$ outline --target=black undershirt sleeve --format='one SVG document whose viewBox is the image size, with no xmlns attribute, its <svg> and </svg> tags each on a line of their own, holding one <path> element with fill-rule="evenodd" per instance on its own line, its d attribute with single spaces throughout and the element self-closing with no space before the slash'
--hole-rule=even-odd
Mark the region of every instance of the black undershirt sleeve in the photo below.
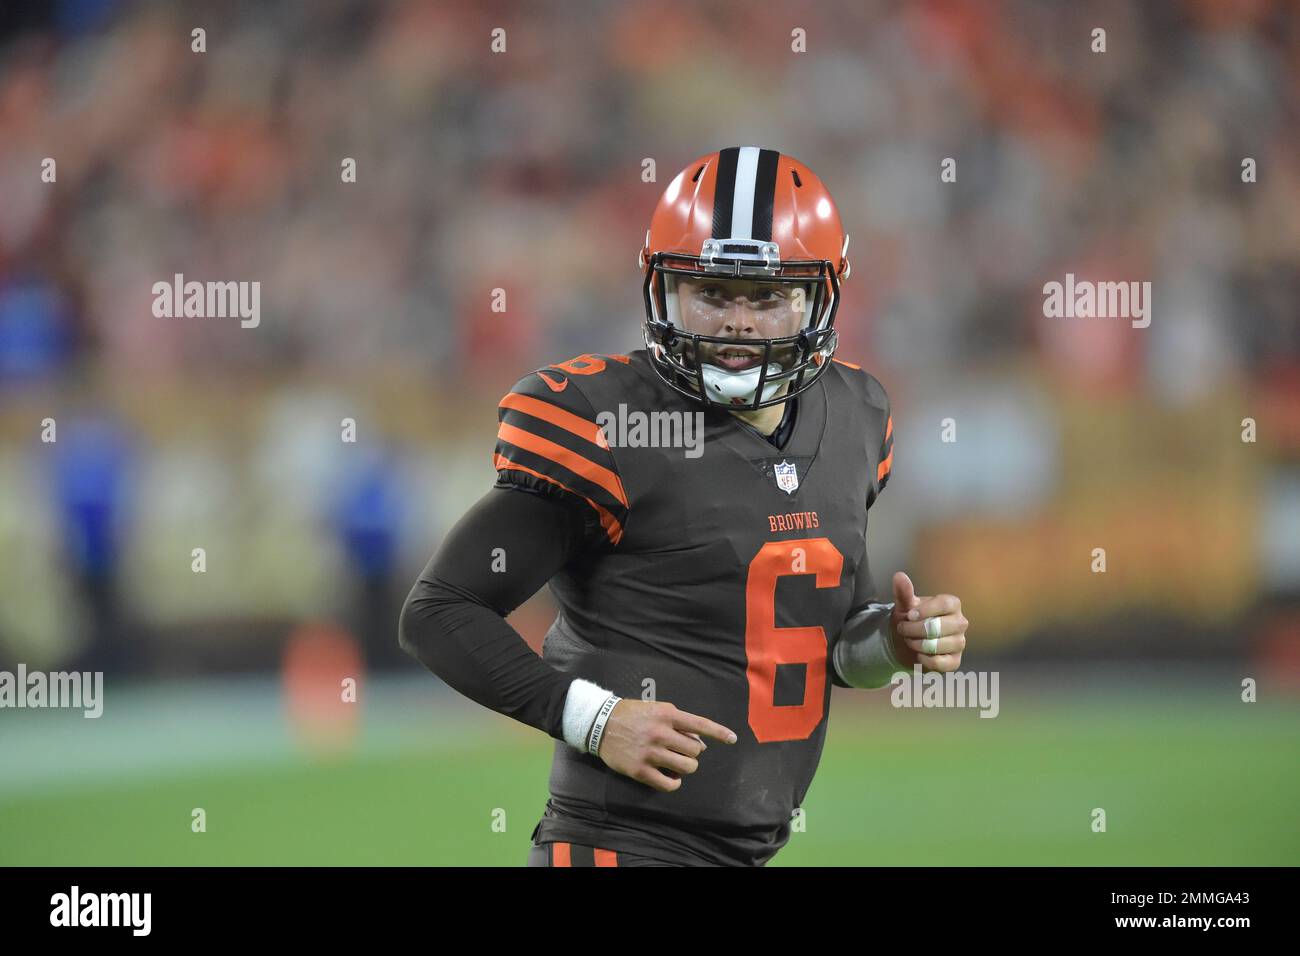
<svg viewBox="0 0 1300 956">
<path fill-rule="evenodd" d="M 451 687 L 482 705 L 563 740 L 562 714 L 571 678 L 538 656 L 504 617 L 539 590 L 585 543 L 592 527 L 577 502 L 523 488 L 498 486 L 490 490 L 454 526 L 413 587 L 400 615 L 399 644 Z"/>
</svg>

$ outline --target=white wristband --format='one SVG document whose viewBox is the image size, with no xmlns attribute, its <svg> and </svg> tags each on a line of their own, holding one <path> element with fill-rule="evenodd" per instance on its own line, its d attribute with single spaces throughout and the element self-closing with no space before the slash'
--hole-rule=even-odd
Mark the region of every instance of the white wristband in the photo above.
<svg viewBox="0 0 1300 956">
<path fill-rule="evenodd" d="M 588 744 L 588 752 L 593 756 L 598 754 L 606 723 L 617 703 L 622 699 L 616 695 L 611 694 L 602 706 L 593 724 Z"/>
<path fill-rule="evenodd" d="M 562 722 L 564 739 L 570 745 L 583 752 L 588 752 L 588 739 L 597 718 L 608 699 L 614 696 L 611 692 L 592 682 L 582 679 L 574 679 L 567 693 Z"/>
</svg>

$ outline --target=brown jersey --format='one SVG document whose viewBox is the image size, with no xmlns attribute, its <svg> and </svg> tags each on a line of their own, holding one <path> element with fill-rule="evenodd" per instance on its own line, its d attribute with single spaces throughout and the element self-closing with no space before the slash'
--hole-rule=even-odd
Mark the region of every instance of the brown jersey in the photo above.
<svg viewBox="0 0 1300 956">
<path fill-rule="evenodd" d="M 764 864 L 789 838 L 791 816 L 809 790 L 825 738 L 832 680 L 829 651 L 850 610 L 875 596 L 854 592 L 865 568 L 867 514 L 893 466 L 889 399 L 877 378 L 839 360 L 797 401 L 793 426 L 782 449 L 726 410 L 693 402 L 664 385 L 640 350 L 624 356 L 587 355 L 530 373 L 502 401 L 495 459 L 500 482 L 562 491 L 591 510 L 591 543 L 550 581 L 560 610 L 542 645 L 545 660 L 627 698 L 666 701 L 737 731 L 738 744 L 710 746 L 676 792 L 663 793 L 608 769 L 600 759 L 557 742 L 550 779 L 550 798 L 535 839 L 597 845 L 682 863 Z"/>
</svg>

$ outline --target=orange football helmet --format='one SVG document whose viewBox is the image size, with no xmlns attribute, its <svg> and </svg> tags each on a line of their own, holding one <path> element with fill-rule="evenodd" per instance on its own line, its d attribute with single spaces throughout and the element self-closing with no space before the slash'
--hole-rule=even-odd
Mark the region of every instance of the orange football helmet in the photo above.
<svg viewBox="0 0 1300 956">
<path fill-rule="evenodd" d="M 731 147 L 710 153 L 689 164 L 671 181 L 657 204 L 638 262 L 644 273 L 645 341 L 652 365 L 668 386 L 689 397 L 734 408 L 755 409 L 773 405 L 809 389 L 828 368 L 838 342 L 833 324 L 838 304 L 840 283 L 849 276 L 848 243 L 836 205 L 824 184 L 810 169 L 792 157 L 761 147 Z M 805 287 L 804 325 L 795 336 L 745 339 L 745 346 L 762 349 L 761 361 L 744 371 L 734 371 L 700 360 L 700 344 L 712 343 L 721 348 L 738 339 L 698 334 L 682 327 L 673 292 L 677 277 L 743 279 Z"/>
</svg>

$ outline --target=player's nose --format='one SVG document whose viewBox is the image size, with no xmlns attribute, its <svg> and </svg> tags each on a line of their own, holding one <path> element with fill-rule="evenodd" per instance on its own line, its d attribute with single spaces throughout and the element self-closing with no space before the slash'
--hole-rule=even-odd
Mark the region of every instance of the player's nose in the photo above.
<svg viewBox="0 0 1300 956">
<path fill-rule="evenodd" d="M 754 337 L 757 333 L 753 320 L 752 314 L 747 304 L 743 299 L 732 301 L 728 309 L 723 331 L 728 335 L 734 337 Z"/>
</svg>

